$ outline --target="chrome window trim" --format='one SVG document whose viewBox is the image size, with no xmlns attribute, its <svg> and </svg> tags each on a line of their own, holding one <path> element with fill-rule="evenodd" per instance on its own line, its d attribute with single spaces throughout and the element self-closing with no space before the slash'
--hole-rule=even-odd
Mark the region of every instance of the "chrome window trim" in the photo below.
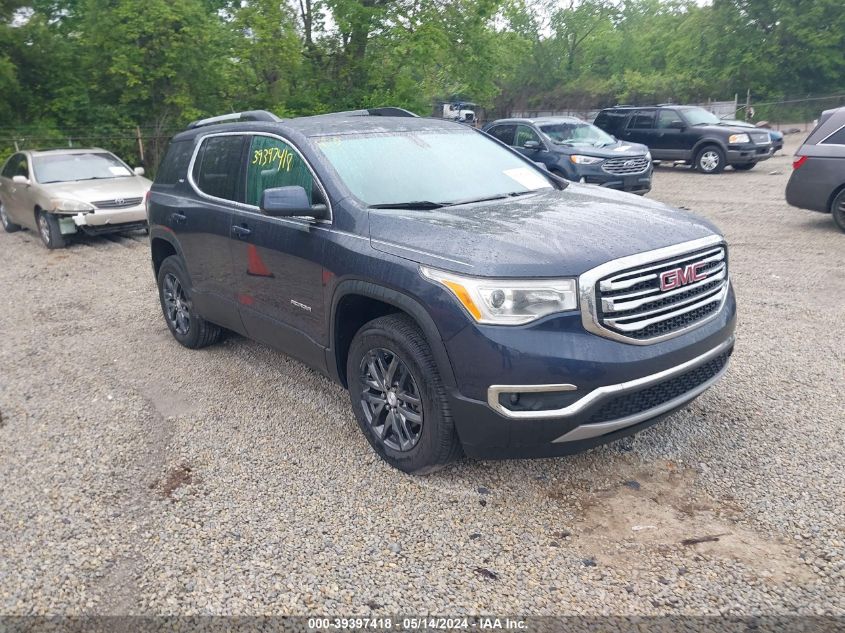
<svg viewBox="0 0 845 633">
<path fill-rule="evenodd" d="M 292 141 L 276 134 L 260 131 L 248 131 L 236 131 L 222 132 L 202 135 L 195 147 L 187 171 L 187 180 L 194 192 L 201 197 L 219 203 L 233 206 L 239 210 L 257 214 L 263 217 L 278 220 L 285 224 L 303 225 L 303 223 L 287 218 L 275 218 L 262 214 L 258 206 L 213 196 L 202 191 L 193 179 L 193 172 L 196 160 L 202 145 L 207 139 L 225 136 L 242 136 L 246 137 L 263 136 L 274 138 L 281 141 L 293 149 L 307 167 L 312 175 L 325 200 L 329 214 L 329 218 L 325 220 L 310 220 L 307 224 L 333 224 L 333 209 L 326 189 L 312 166 L 299 149 Z"/>
<path fill-rule="evenodd" d="M 599 324 L 595 289 L 599 280 L 616 272 L 621 272 L 627 269 L 642 267 L 666 259 L 683 256 L 713 246 L 725 245 L 725 239 L 717 234 L 678 244 L 617 259 L 598 266 L 582 274 L 579 278 L 579 291 L 580 295 L 582 324 L 585 330 L 600 336 L 634 345 L 650 345 L 674 338 L 703 325 L 715 318 L 721 313 L 729 293 L 730 281 L 729 276 L 718 309 L 705 318 L 691 325 L 660 336 L 642 340 L 629 337 L 603 327 Z"/>
<path fill-rule="evenodd" d="M 511 411 L 498 402 L 499 395 L 504 392 L 540 392 L 571 391 L 577 389 L 574 384 L 526 385 L 491 385 L 488 390 L 488 405 L 506 418 L 522 420 L 565 418 L 579 414 L 589 407 L 600 402 L 610 396 L 614 396 L 641 389 L 674 377 L 703 364 L 733 346 L 736 338 L 732 335 L 716 347 L 690 360 L 660 372 L 621 383 L 602 386 L 591 391 L 572 404 L 560 409 L 537 411 Z M 694 390 L 682 395 L 691 394 Z"/>
<path fill-rule="evenodd" d="M 838 128 L 816 143 L 818 145 L 824 144 L 830 146 L 841 146 L 839 147 L 845 146 L 845 144 L 835 143 L 826 143 L 825 141 L 841 131 L 845 128 L 845 124 L 844 124 Z"/>
</svg>

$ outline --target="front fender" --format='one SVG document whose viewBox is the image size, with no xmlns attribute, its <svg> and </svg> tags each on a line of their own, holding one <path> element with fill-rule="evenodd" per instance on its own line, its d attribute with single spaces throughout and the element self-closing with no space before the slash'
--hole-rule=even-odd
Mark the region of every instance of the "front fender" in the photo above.
<svg viewBox="0 0 845 633">
<path fill-rule="evenodd" d="M 342 384 L 341 377 L 343 373 L 337 358 L 336 341 L 337 309 L 340 302 L 345 296 L 356 295 L 367 297 L 395 307 L 411 316 L 423 332 L 430 347 L 444 384 L 449 388 L 454 388 L 456 383 L 452 366 L 438 328 L 430 314 L 421 303 L 414 298 L 396 290 L 363 280 L 347 279 L 338 284 L 332 297 L 329 346 L 326 351 L 327 366 L 332 379 Z"/>
</svg>

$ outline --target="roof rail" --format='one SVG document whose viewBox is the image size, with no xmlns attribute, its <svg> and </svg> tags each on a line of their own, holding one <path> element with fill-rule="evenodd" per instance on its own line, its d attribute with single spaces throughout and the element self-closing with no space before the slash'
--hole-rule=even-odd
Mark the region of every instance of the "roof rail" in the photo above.
<svg viewBox="0 0 845 633">
<path fill-rule="evenodd" d="M 380 116 L 403 117 L 411 117 L 420 118 L 416 114 L 406 109 L 389 106 L 380 107 L 367 109 L 368 114 L 371 116 Z"/>
<path fill-rule="evenodd" d="M 338 117 L 361 116 L 380 116 L 403 117 L 409 117 L 420 118 L 415 114 L 405 109 L 389 106 L 383 107 L 364 109 L 336 112 L 315 116 Z"/>
<path fill-rule="evenodd" d="M 282 119 L 270 112 L 265 110 L 253 110 L 217 116 L 199 120 L 193 122 L 188 125 L 188 129 L 193 129 L 205 126 L 219 123 L 243 121 L 280 122 Z"/>
</svg>

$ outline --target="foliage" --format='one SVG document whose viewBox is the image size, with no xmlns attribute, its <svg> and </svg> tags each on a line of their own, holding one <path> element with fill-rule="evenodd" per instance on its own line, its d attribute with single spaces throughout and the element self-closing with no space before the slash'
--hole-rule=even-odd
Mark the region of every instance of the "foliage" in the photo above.
<svg viewBox="0 0 845 633">
<path fill-rule="evenodd" d="M 487 109 L 488 115 L 505 114 L 512 109 L 591 108 L 618 102 L 696 101 L 751 93 L 758 99 L 845 92 L 845 15 L 841 0 L 715 0 L 705 5 L 694 0 L 287 0 L 0 0 L 0 154 L 8 154 L 14 141 L 28 147 L 71 143 L 105 145 L 136 163 L 136 125 L 146 141 L 147 162 L 153 167 L 168 137 L 192 119 L 234 110 L 265 108 L 284 116 L 390 104 L 429 114 L 434 100 L 460 95 Z"/>
</svg>

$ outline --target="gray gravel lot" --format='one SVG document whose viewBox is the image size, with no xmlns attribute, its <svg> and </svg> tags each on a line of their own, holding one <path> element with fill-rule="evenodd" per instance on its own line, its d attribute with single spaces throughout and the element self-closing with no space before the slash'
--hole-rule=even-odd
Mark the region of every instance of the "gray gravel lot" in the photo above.
<svg viewBox="0 0 845 633">
<path fill-rule="evenodd" d="M 845 405 L 844 278 L 841 265 L 845 239 L 828 216 L 789 208 L 782 199 L 796 137 L 785 153 L 749 172 L 702 176 L 681 168 L 659 168 L 653 198 L 699 211 L 727 233 L 740 309 L 737 350 L 726 378 L 687 409 L 636 437 L 585 454 L 551 461 L 463 462 L 424 479 L 403 475 L 377 460 L 356 426 L 345 392 L 299 363 L 237 336 L 200 352 L 187 351 L 173 341 L 160 314 L 144 235 L 84 240 L 64 251 L 47 252 L 31 232 L 0 236 L 0 614 L 303 614 L 490 613 L 509 614 L 788 613 L 845 615 Z M 720 540 L 686 545 L 681 541 L 714 535 Z"/>
</svg>

